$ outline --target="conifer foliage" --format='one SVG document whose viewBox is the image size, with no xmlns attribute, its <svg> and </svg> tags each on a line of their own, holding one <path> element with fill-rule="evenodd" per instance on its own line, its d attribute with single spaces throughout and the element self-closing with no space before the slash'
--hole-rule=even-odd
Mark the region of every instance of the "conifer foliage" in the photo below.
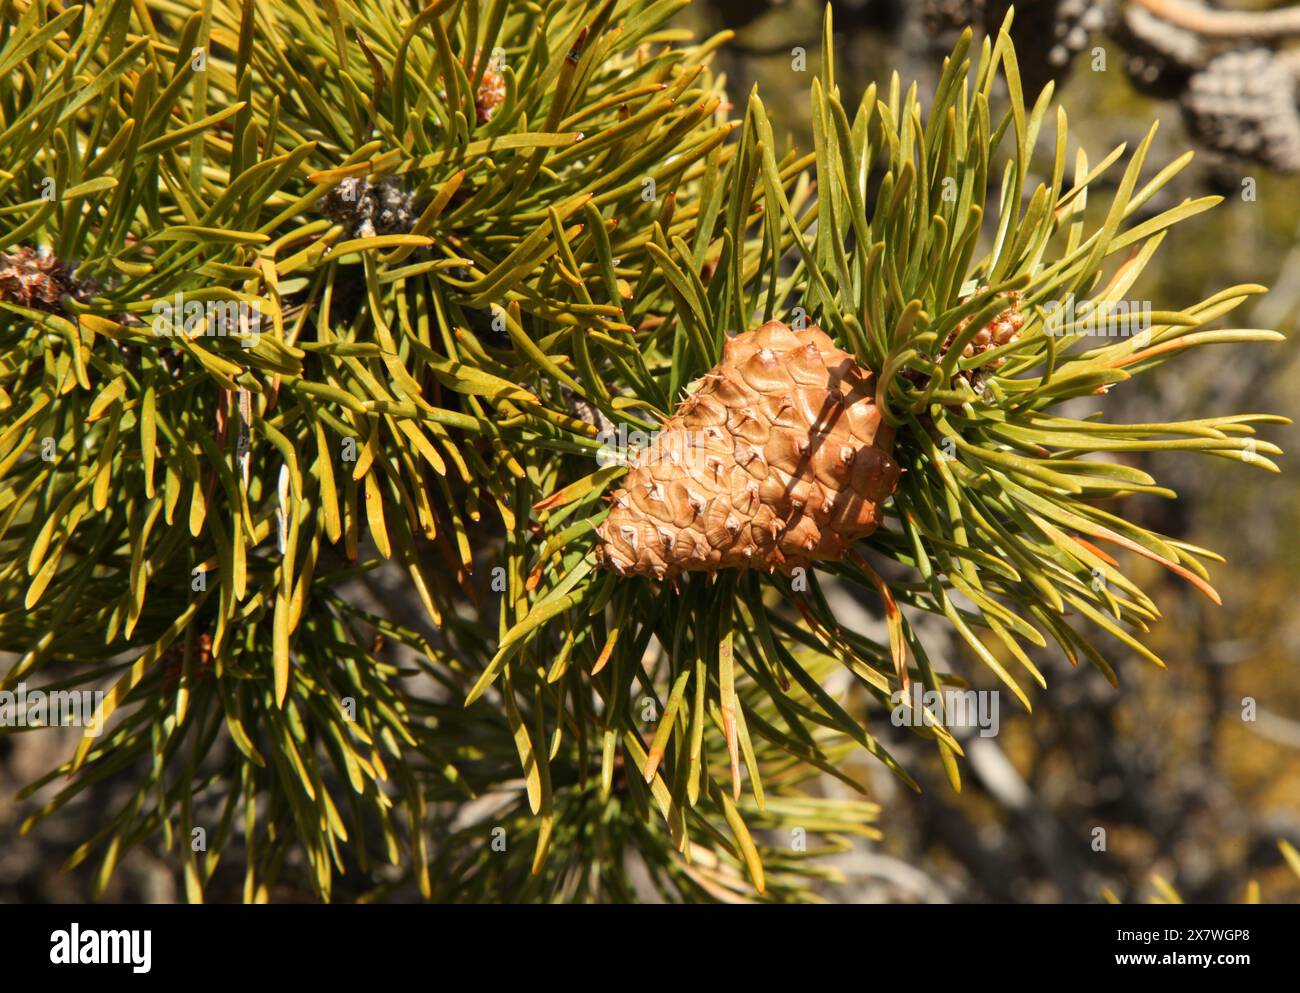
<svg viewBox="0 0 1300 993">
<path fill-rule="evenodd" d="M 433 899 L 635 899 L 629 856 L 668 900 L 806 900 L 829 873 L 816 858 L 874 832 L 875 804 L 814 796 L 806 782 L 823 773 L 865 792 L 844 760 L 863 748 L 909 785 L 913 780 L 870 731 L 900 687 L 956 680 L 932 663 L 910 619 L 938 613 L 1026 708 L 1022 680 L 1046 683 L 1030 653 L 1051 644 L 1116 678 L 1097 645 L 1102 631 L 1149 657 L 1138 636 L 1159 614 L 1123 564 L 1145 556 L 1215 598 L 1203 549 L 1152 533 L 1107 509 L 1126 494 L 1174 495 L 1141 470 L 1097 454 L 1188 449 L 1274 471 L 1260 413 L 1131 426 L 1106 420 L 1104 393 L 1193 347 L 1277 340 L 1275 332 L 1220 326 L 1256 285 L 1156 307 L 1139 333 L 1096 340 L 1095 321 L 1125 301 L 1169 230 L 1211 206 L 1213 197 L 1142 211 L 1190 156 L 1151 171 L 1145 142 L 1093 158 L 1073 146 L 1050 89 L 1024 94 L 1008 24 L 976 49 L 963 34 L 928 105 L 896 77 L 853 96 L 836 86 L 829 11 L 819 69 L 808 76 L 815 148 L 781 151 L 758 94 L 736 102 L 709 65 L 724 36 L 695 41 L 669 23 L 687 0 L 436 0 L 423 6 L 394 0 L 112 0 L 86 5 L 7 0 L 0 20 L 0 689 L 107 690 L 68 760 L 22 790 L 30 828 L 109 777 L 134 786 L 68 860 L 97 860 L 102 885 L 133 845 L 169 851 L 195 901 L 212 889 L 265 901 L 282 885 L 381 897 L 409 885 Z M 750 330 L 768 324 L 848 369 L 842 427 L 799 419 L 777 429 L 792 446 L 765 523 L 784 528 L 808 479 L 858 494 L 832 551 L 779 570 L 772 554 L 728 556 L 728 523 L 696 534 L 720 569 L 614 569 L 606 546 L 637 457 L 622 442 L 703 405 Z M 830 610 L 827 582 L 855 584 L 879 597 L 889 636 L 878 641 L 845 626 Z M 961 749 L 937 711 L 911 715 L 958 784 Z M 716 405 L 732 460 L 744 459 L 743 403 Z M 363 579 L 397 574 L 406 596 L 368 603 Z M 813 461 L 824 437 L 854 450 L 839 469 Z M 845 667 L 868 707 L 822 688 Z M 1080 397 L 1098 402 L 1083 419 L 1057 408 Z"/>
</svg>

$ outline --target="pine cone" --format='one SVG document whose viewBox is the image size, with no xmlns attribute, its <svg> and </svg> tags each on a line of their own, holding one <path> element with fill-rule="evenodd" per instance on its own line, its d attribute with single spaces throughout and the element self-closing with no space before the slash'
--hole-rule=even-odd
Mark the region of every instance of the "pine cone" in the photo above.
<svg viewBox="0 0 1300 993">
<path fill-rule="evenodd" d="M 974 27 L 983 17 L 985 0 L 923 0 L 921 7 L 921 23 L 924 34 L 935 50 L 950 50 L 965 27 Z"/>
<path fill-rule="evenodd" d="M 1041 0 L 1028 5 L 1021 0 L 1015 3 L 1016 14 L 1010 33 L 1015 44 L 1023 87 L 1027 100 L 1032 101 L 1050 80 L 1062 81 L 1067 77 L 1076 56 L 1088 46 L 1091 34 L 1106 25 L 1108 4 L 1094 0 Z M 986 30 L 995 37 L 1013 0 L 990 0 L 986 17 Z"/>
<path fill-rule="evenodd" d="M 622 488 L 613 493 L 613 510 L 598 529 L 600 562 L 619 573 L 672 579 L 682 572 L 752 567 L 786 572 L 815 560 L 839 559 L 854 540 L 871 534 L 881 522 L 883 505 L 896 488 L 901 471 L 890 455 L 894 431 L 881 422 L 874 400 L 874 378 L 816 326 L 798 332 L 776 320 L 727 341 L 720 361 L 664 425 L 654 444 L 637 456 Z"/>
<path fill-rule="evenodd" d="M 1213 59 L 1190 79 L 1181 101 L 1188 127 L 1197 140 L 1214 151 L 1242 159 L 1258 162 L 1283 172 L 1300 172 L 1300 113 L 1296 105 L 1296 80 L 1288 66 L 1269 48 L 1255 48 L 1225 53 Z"/>
<path fill-rule="evenodd" d="M 1181 93 L 1192 73 L 1204 67 L 1208 58 L 1206 46 L 1199 35 L 1164 20 L 1145 8 L 1130 3 L 1126 5 L 1110 26 L 1111 33 L 1125 50 L 1125 69 L 1130 80 L 1138 90 L 1151 96 L 1164 99 L 1174 98 Z"/>
<path fill-rule="evenodd" d="M 1017 53 L 1023 89 L 1031 101 L 1051 79 L 1062 80 L 1067 76 L 1076 55 L 1087 47 L 1091 34 L 1105 26 L 1110 0 L 1040 0 L 1029 5 L 1019 0 L 1011 30 Z M 924 0 L 921 6 L 921 26 L 932 48 L 946 53 L 952 47 L 961 31 L 970 26 L 995 38 L 1014 0 Z"/>
<path fill-rule="evenodd" d="M 71 292 L 71 282 L 68 268 L 54 256 L 22 246 L 13 256 L 0 251 L 0 301 L 10 302 L 24 307 L 52 312 L 60 309 L 63 296 Z"/>
</svg>

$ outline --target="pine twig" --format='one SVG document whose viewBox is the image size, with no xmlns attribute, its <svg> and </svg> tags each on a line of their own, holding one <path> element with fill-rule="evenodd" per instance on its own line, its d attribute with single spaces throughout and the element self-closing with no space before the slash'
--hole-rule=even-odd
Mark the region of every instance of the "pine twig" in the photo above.
<svg viewBox="0 0 1300 993">
<path fill-rule="evenodd" d="M 1172 24 L 1208 37 L 1264 40 L 1300 36 L 1300 6 L 1266 11 L 1230 11 L 1212 10 L 1184 0 L 1132 0 L 1137 4 Z"/>
</svg>

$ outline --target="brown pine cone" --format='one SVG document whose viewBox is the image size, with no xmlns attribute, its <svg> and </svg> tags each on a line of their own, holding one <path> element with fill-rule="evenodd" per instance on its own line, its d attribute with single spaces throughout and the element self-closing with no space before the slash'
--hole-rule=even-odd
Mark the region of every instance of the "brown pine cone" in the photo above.
<svg viewBox="0 0 1300 993">
<path fill-rule="evenodd" d="M 598 561 L 617 572 L 671 580 L 683 572 L 752 567 L 786 572 L 815 560 L 839 559 L 853 541 L 871 534 L 882 521 L 884 504 L 894 492 L 901 471 L 890 455 L 894 431 L 882 423 L 874 399 L 874 377 L 816 326 L 798 332 L 776 320 L 728 340 L 720 361 L 664 425 L 654 444 L 637 456 L 622 488 L 613 493 L 613 510 L 599 528 Z"/>
</svg>

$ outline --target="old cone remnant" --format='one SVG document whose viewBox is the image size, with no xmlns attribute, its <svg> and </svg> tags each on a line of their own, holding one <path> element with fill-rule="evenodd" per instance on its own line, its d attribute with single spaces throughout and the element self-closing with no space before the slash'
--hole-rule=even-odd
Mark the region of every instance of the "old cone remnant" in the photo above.
<svg viewBox="0 0 1300 993">
<path fill-rule="evenodd" d="M 505 79 L 495 58 L 490 58 L 486 66 L 480 83 L 475 95 L 476 122 L 480 126 L 490 122 L 505 101 L 507 90 Z M 471 74 L 477 69 L 478 60 L 482 58 L 482 51 L 476 52 L 475 67 Z"/>
<path fill-rule="evenodd" d="M 636 456 L 623 487 L 614 492 L 612 512 L 598 530 L 600 561 L 617 572 L 670 580 L 682 572 L 751 567 L 788 572 L 813 560 L 840 559 L 853 541 L 874 532 L 883 517 L 882 504 L 893 494 L 901 471 L 890 455 L 894 431 L 881 421 L 874 399 L 874 377 L 817 327 L 796 331 L 776 320 L 728 340 L 720 361 L 664 425 L 654 443 Z"/>
<path fill-rule="evenodd" d="M 12 302 L 20 306 L 47 311 L 57 311 L 63 296 L 71 290 L 67 269 L 59 260 L 47 253 L 39 252 L 28 247 L 21 247 L 13 254 L 0 253 L 0 301 Z"/>
</svg>

